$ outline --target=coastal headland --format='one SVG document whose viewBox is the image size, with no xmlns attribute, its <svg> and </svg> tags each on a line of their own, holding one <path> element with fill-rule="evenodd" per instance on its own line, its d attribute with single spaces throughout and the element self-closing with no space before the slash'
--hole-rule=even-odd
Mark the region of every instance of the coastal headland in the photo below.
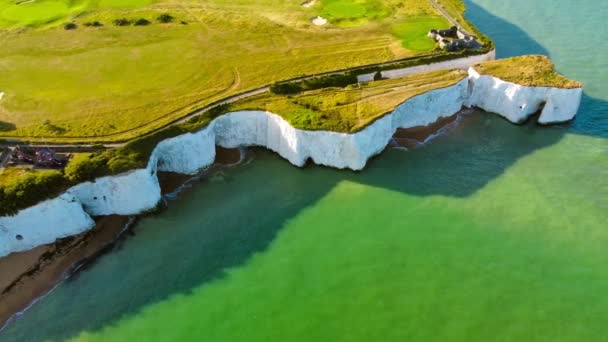
<svg viewBox="0 0 608 342">
<path fill-rule="evenodd" d="M 22 80 L 8 77 L 0 99 L 0 136 L 8 139 L 8 145 L 45 142 L 69 145 L 106 143 L 100 151 L 77 156 L 63 171 L 23 171 L 0 179 L 0 258 L 0 271 L 3 275 L 0 322 L 6 321 L 79 266 L 79 262 L 93 257 L 123 234 L 132 216 L 153 212 L 161 202 L 163 193 L 171 192 L 191 176 L 239 162 L 241 148 L 259 146 L 272 150 L 298 168 L 310 163 L 341 169 L 362 170 L 370 159 L 398 139 L 421 139 L 451 122 L 462 109 L 475 107 L 500 115 L 514 123 L 522 123 L 537 112 L 539 125 L 567 122 L 576 115 L 582 95 L 582 85 L 558 75 L 546 56 L 525 56 L 493 62 L 495 51 L 491 40 L 478 33 L 484 48 L 453 53 L 437 51 L 433 41 L 417 37 L 435 26 L 458 23 L 471 33 L 477 31 L 461 17 L 464 11 L 450 7 L 438 12 L 436 2 L 416 1 L 417 7 L 394 12 L 381 6 L 365 6 L 365 15 L 352 16 L 315 2 L 283 8 L 257 19 L 237 15 L 242 8 L 198 8 L 167 14 L 171 7 L 146 7 L 132 11 L 133 16 L 157 18 L 157 22 L 136 26 L 137 17 L 121 18 L 121 11 L 98 8 L 82 16 L 73 16 L 77 8 L 63 13 L 79 30 L 68 24 L 62 29 L 43 20 L 27 21 L 34 31 L 25 38 L 29 43 L 51 38 L 54 43 L 66 40 L 66 33 L 80 35 L 76 49 L 89 49 L 91 35 L 99 39 L 121 33 L 123 40 L 136 45 L 147 38 L 147 29 L 163 36 L 163 44 L 146 45 L 137 52 L 153 63 L 139 67 L 137 57 L 131 66 L 140 79 L 115 93 L 117 84 L 126 84 L 124 68 L 106 66 L 114 72 L 93 77 L 101 88 L 108 89 L 110 96 L 89 90 L 79 81 L 65 84 L 52 94 L 23 87 Z M 250 24 L 263 31 L 252 30 L 242 46 L 223 47 L 236 51 L 228 63 L 222 49 L 210 64 L 200 65 L 200 45 L 185 43 L 184 39 L 206 45 L 208 37 L 201 38 L 193 28 L 212 34 L 238 21 L 239 33 Z M 276 41 L 286 39 L 288 47 L 275 50 L 268 46 L 259 62 L 239 64 L 262 33 L 275 32 L 273 24 L 282 28 Z M 164 49 L 178 48 L 185 55 L 183 64 L 159 83 L 156 65 L 166 64 Z M 12 30 L 23 24 L 0 16 L 11 52 L 23 50 Z M 31 64 L 1 55 L 20 76 L 31 72 Z M 320 14 L 329 25 L 308 25 L 311 14 Z M 102 50 L 96 51 L 106 59 L 132 50 Z M 49 89 L 43 76 L 40 82 L 27 87 Z M 77 66 L 61 72 L 74 75 L 82 72 Z M 192 69 L 208 71 L 202 76 L 193 76 Z M 93 31 L 109 21 L 115 26 Z M 18 9 L 0 7 L 1 13 Z M 119 25 L 122 18 L 130 24 Z M 218 14 L 229 15 L 225 21 Z"/>
</svg>

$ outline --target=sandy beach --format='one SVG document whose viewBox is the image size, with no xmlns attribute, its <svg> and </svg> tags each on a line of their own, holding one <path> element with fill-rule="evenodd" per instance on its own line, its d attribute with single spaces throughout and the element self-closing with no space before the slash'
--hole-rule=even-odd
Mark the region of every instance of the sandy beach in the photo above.
<svg viewBox="0 0 608 342">
<path fill-rule="evenodd" d="M 123 216 L 106 216 L 98 219 L 94 229 L 79 235 L 62 239 L 53 244 L 41 246 L 29 251 L 12 254 L 0 260 L 0 325 L 2 325 L 16 313 L 24 309 L 37 298 L 45 294 L 75 269 L 84 261 L 93 258 L 101 251 L 112 244 L 119 236 L 129 221 L 129 217 Z"/>
<path fill-rule="evenodd" d="M 395 147 L 404 147 L 409 149 L 414 148 L 425 142 L 428 138 L 437 133 L 443 128 L 457 120 L 460 114 L 447 117 L 437 120 L 436 122 L 426 126 L 418 126 L 405 129 L 398 129 L 396 133 L 393 136 L 393 140 L 390 146 Z"/>
</svg>

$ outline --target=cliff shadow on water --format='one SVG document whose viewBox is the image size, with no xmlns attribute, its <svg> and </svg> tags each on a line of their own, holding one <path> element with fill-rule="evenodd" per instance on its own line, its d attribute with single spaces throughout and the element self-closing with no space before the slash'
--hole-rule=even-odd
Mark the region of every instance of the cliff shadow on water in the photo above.
<svg viewBox="0 0 608 342">
<path fill-rule="evenodd" d="M 321 199 L 341 182 L 348 181 L 387 189 L 415 196 L 441 195 L 451 197 L 468 197 L 498 177 L 520 159 L 536 151 L 558 143 L 566 133 L 608 137 L 606 115 L 608 103 L 585 94 L 577 119 L 572 124 L 553 127 L 540 127 L 532 121 L 518 127 L 493 114 L 478 112 L 462 116 L 453 128 L 422 147 L 404 151 L 389 148 L 381 155 L 369 161 L 367 168 L 361 172 L 343 171 L 315 166 L 298 169 L 271 152 L 255 149 L 250 152 L 255 156 L 253 162 L 205 176 L 191 184 L 197 189 L 186 190 L 162 214 L 144 218 L 145 230 L 140 230 L 141 222 L 132 229 L 136 234 L 120 244 L 91 268 L 83 270 L 74 280 L 63 284 L 0 334 L 1 339 L 37 341 L 66 339 L 85 331 L 94 332 L 135 314 L 147 306 L 176 295 L 187 295 L 194 289 L 224 277 L 227 269 L 243 265 L 254 255 L 265 251 L 288 221 Z M 547 50 L 520 28 L 488 12 L 471 1 L 465 1 L 468 9 L 467 17 L 496 41 L 498 57 L 526 54 L 550 54 Z M 190 212 L 199 213 L 184 224 L 182 219 Z M 112 286 L 100 286 L 109 281 L 108 274 L 114 274 Z M 83 312 L 89 312 L 88 317 L 82 317 Z M 33 330 L 27 327 L 38 326 Z"/>
</svg>

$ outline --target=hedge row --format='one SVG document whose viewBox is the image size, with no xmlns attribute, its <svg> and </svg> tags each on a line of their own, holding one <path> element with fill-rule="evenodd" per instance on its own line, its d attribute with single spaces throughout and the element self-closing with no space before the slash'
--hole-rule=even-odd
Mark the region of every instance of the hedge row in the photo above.
<svg viewBox="0 0 608 342">
<path fill-rule="evenodd" d="M 276 83 L 270 87 L 270 91 L 276 94 L 287 95 L 296 94 L 305 91 L 333 87 L 339 87 L 343 88 L 349 85 L 358 83 L 356 74 L 350 72 L 343 74 L 337 74 L 317 77 L 308 79 L 301 81 Z"/>
</svg>

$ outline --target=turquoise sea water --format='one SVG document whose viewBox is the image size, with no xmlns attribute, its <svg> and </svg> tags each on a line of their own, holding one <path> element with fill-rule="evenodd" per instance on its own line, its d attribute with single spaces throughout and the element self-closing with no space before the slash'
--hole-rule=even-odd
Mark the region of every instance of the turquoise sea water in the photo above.
<svg viewBox="0 0 608 342">
<path fill-rule="evenodd" d="M 83 340 L 124 341 L 142 340 L 269 341 L 539 340 L 600 341 L 608 337 L 608 253 L 608 113 L 607 64 L 608 44 L 598 44 L 597 37 L 608 33 L 604 20 L 608 12 L 607 1 L 526 0 L 468 0 L 469 18 L 496 41 L 499 57 L 531 53 L 548 53 L 563 74 L 585 83 L 585 96 L 579 117 L 568 127 L 515 126 L 493 115 L 480 113 L 464 117 L 459 125 L 422 148 L 408 151 L 388 150 L 360 173 L 316 167 L 297 169 L 268 151 L 254 150 L 249 163 L 200 180 L 174 200 L 163 214 L 143 219 L 135 228 L 135 233 L 94 264 L 62 284 L 0 333 L 1 341 Z"/>
</svg>

